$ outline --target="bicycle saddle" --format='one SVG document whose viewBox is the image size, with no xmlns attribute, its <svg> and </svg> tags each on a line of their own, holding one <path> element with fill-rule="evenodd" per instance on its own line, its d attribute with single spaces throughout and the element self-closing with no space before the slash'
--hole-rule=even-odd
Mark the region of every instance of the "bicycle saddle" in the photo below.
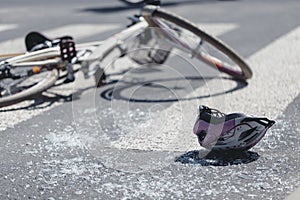
<svg viewBox="0 0 300 200">
<path fill-rule="evenodd" d="M 31 32 L 26 35 L 25 40 L 26 49 L 29 53 L 29 51 L 33 51 L 35 50 L 34 47 L 36 47 L 38 45 L 43 44 L 45 49 L 46 48 L 49 48 L 52 43 L 51 39 L 48 38 L 40 33 L 36 32 Z M 42 48 L 43 48 L 43 47 L 39 47 Z M 48 46 L 47 44 L 48 42 Z"/>
<path fill-rule="evenodd" d="M 275 122 L 264 117 L 258 117 L 248 116 L 244 114 L 240 113 L 236 113 L 226 114 L 219 111 L 215 109 L 212 109 L 206 106 L 200 105 L 199 108 L 199 114 L 195 124 L 193 130 L 196 135 L 201 146 L 209 149 L 218 150 L 248 150 L 254 146 L 262 139 L 266 132 Z"/>
<path fill-rule="evenodd" d="M 66 36 L 60 37 L 54 39 L 50 39 L 42 34 L 38 32 L 31 32 L 26 35 L 25 40 L 26 49 L 29 53 L 30 52 L 47 48 L 53 47 L 59 45 L 61 40 L 64 39 L 72 40 L 74 39 L 70 36 Z"/>
</svg>

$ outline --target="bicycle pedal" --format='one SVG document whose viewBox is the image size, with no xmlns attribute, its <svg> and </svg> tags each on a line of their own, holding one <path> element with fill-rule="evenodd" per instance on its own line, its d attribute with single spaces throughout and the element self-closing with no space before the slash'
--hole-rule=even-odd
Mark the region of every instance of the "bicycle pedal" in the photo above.
<svg viewBox="0 0 300 200">
<path fill-rule="evenodd" d="M 61 39 L 60 37 L 60 42 L 59 44 L 60 48 L 61 58 L 64 62 L 65 61 L 71 62 L 72 59 L 76 57 L 76 53 L 75 42 L 69 37 L 62 37 Z"/>
</svg>

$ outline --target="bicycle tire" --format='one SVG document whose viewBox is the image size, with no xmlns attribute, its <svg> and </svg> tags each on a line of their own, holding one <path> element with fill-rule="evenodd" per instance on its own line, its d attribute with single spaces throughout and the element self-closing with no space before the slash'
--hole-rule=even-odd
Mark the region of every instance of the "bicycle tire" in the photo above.
<svg viewBox="0 0 300 200">
<path fill-rule="evenodd" d="M 248 79 L 252 77 L 252 71 L 248 65 L 240 55 L 222 41 L 219 39 L 209 34 L 202 30 L 196 25 L 188 20 L 155 6 L 148 5 L 143 8 L 142 14 L 149 24 L 149 25 L 160 28 L 160 27 L 153 23 L 152 18 L 157 19 L 163 19 L 166 21 L 172 22 L 178 26 L 191 32 L 214 47 L 218 50 L 224 54 L 229 58 L 240 68 L 241 72 L 234 71 L 223 66 L 219 66 L 212 60 L 207 60 L 201 59 L 206 62 L 210 62 L 209 64 L 213 65 L 214 67 L 236 79 L 243 80 Z"/>
<path fill-rule="evenodd" d="M 131 5 L 133 6 L 134 4 L 134 6 L 139 5 L 140 5 L 145 2 L 143 1 L 145 0 L 138 0 L 134 1 L 130 0 L 118 0 L 126 4 Z"/>
<path fill-rule="evenodd" d="M 139 6 L 144 4 L 155 5 L 160 5 L 160 1 L 156 0 L 158 1 L 152 0 L 154 1 L 148 0 L 149 1 L 145 0 L 119 0 L 122 2 L 128 5 L 133 6 Z"/>
<path fill-rule="evenodd" d="M 0 107 L 3 107 L 15 104 L 20 102 L 26 100 L 30 99 L 31 97 L 44 91 L 53 86 L 58 78 L 58 71 L 57 69 L 54 69 L 47 71 L 41 73 L 47 73 L 43 79 L 36 84 L 31 87 L 28 88 L 17 93 L 12 94 L 7 96 L 0 97 Z M 24 79 L 25 82 L 28 78 L 35 78 L 36 75 L 34 75 Z"/>
</svg>

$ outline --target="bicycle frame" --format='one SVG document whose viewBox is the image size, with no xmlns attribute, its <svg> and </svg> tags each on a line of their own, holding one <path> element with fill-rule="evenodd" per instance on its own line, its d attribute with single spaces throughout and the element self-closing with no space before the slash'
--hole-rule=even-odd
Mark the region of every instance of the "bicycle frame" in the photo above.
<svg viewBox="0 0 300 200">
<path fill-rule="evenodd" d="M 100 61 L 100 62 L 116 48 L 120 49 L 122 52 L 121 46 L 123 41 L 138 34 L 142 30 L 147 27 L 147 23 L 145 21 L 141 21 L 141 22 L 134 25 L 118 33 L 103 41 L 86 43 L 76 45 L 77 52 L 84 51 L 91 52 L 90 55 L 83 54 L 77 58 L 77 62 L 82 63 L 80 62 L 88 61 L 86 62 Z M 54 66 L 59 64 L 62 62 L 60 56 L 60 51 L 58 46 L 53 47 L 32 52 L 26 53 L 22 55 L 10 58 L 6 60 L 5 59 L 5 63 L 12 67 L 22 67 L 35 66 L 52 65 Z"/>
</svg>

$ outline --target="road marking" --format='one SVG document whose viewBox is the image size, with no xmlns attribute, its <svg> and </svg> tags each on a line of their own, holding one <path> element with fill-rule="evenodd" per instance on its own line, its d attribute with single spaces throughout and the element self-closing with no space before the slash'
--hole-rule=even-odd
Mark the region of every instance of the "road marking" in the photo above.
<svg viewBox="0 0 300 200">
<path fill-rule="evenodd" d="M 114 29 L 120 28 L 122 26 L 119 24 L 75 24 L 73 25 L 69 25 L 49 30 L 42 31 L 40 32 L 46 35 L 46 36 L 53 37 L 68 35 L 74 36 L 73 37 L 75 41 L 95 34 L 101 34 L 101 33 L 110 31 Z M 24 38 L 26 33 L 24 33 L 24 37 L 17 38 L 7 41 L 0 43 L 1 48 L 0 50 L 0 54 L 11 53 L 20 52 L 24 52 L 25 50 Z"/>
<path fill-rule="evenodd" d="M 218 36 L 231 31 L 238 28 L 238 24 L 232 23 L 197 23 L 198 27 L 203 30 L 210 34 Z"/>
<path fill-rule="evenodd" d="M 17 25 L 15 24 L 0 24 L 0 32 L 8 30 L 17 28 Z"/>
<path fill-rule="evenodd" d="M 300 199 L 300 187 L 297 189 L 288 196 L 285 200 L 295 200 Z"/>
<path fill-rule="evenodd" d="M 99 34 L 110 31 L 114 29 L 120 28 L 123 26 L 119 24 L 115 24 L 111 23 L 112 24 L 77 24 L 65 26 L 55 29 L 47 31 L 43 31 L 43 33 L 44 33 L 50 37 L 54 37 L 66 35 L 71 35 L 75 40 L 79 39 L 92 35 Z"/>
<path fill-rule="evenodd" d="M 198 100 L 177 102 L 168 108 L 157 114 L 153 115 L 150 122 L 143 123 L 131 130 L 129 134 L 123 135 L 120 140 L 114 142 L 113 146 L 120 149 L 161 150 L 159 151 L 185 151 L 197 149 L 200 147 L 195 137 L 192 132 L 192 128 L 194 124 L 197 113 L 198 104 L 202 104 L 207 105 L 228 113 L 237 111 L 255 115 L 265 115 L 273 119 L 277 118 L 284 110 L 291 101 L 299 95 L 299 82 L 300 72 L 299 68 L 300 60 L 299 54 L 300 50 L 300 26 L 298 28 L 283 36 L 253 55 L 247 60 L 253 71 L 254 76 L 249 82 L 248 86 L 240 90 L 234 92 L 202 99 Z M 234 87 L 236 83 L 232 81 L 222 81 L 222 87 L 218 84 L 213 83 L 219 80 L 213 80 L 208 83 L 207 87 L 202 87 L 197 89 L 187 96 L 197 96 L 212 91 L 216 93 L 228 90 Z"/>
</svg>

